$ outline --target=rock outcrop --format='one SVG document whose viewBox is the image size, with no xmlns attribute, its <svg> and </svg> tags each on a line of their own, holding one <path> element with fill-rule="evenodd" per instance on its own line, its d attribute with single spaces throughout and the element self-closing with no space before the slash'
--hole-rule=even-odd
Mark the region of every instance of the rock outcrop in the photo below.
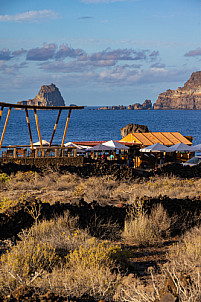
<svg viewBox="0 0 201 302">
<path fill-rule="evenodd" d="M 143 104 L 137 103 L 130 105 L 126 106 L 122 105 L 114 106 L 109 106 L 99 107 L 98 110 L 127 110 L 125 109 L 130 110 L 148 110 L 152 109 L 152 104 L 151 100 L 145 100 Z"/>
<path fill-rule="evenodd" d="M 121 132 L 122 138 L 123 138 L 129 134 L 130 133 L 144 133 L 149 132 L 148 127 L 144 125 L 135 124 L 129 123 L 131 124 L 127 124 L 125 127 L 121 128 Z"/>
<path fill-rule="evenodd" d="M 27 105 L 46 106 L 65 106 L 64 100 L 58 88 L 53 84 L 49 85 L 43 85 L 40 90 L 39 92 L 34 99 L 30 99 L 27 101 L 23 101 L 17 103 L 19 104 Z"/>
<path fill-rule="evenodd" d="M 145 100 L 143 104 L 138 103 L 132 104 L 134 105 L 129 105 L 127 109 L 130 110 L 148 110 L 152 109 L 152 104 L 151 100 Z"/>
<path fill-rule="evenodd" d="M 99 107 L 98 110 L 126 110 L 127 108 L 127 107 L 123 105 L 120 105 L 116 106 L 109 106 Z"/>
<path fill-rule="evenodd" d="M 181 109 L 182 110 L 201 110 L 201 71 L 200 71 L 192 73 L 190 78 L 184 85 L 184 87 L 180 87 L 176 90 L 171 90 L 169 89 L 165 92 L 160 94 L 155 104 L 154 105 L 154 109 L 175 110 Z"/>
</svg>

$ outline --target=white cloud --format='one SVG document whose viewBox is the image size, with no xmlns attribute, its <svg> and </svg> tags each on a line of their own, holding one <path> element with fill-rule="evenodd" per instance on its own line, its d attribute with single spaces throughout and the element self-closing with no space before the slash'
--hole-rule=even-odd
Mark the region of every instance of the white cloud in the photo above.
<svg viewBox="0 0 201 302">
<path fill-rule="evenodd" d="M 58 13 L 55 12 L 51 10 L 39 10 L 35 11 L 30 11 L 19 14 L 13 15 L 0 15 L 0 22 L 26 22 L 35 23 L 46 20 L 53 19 L 58 19 Z"/>
</svg>

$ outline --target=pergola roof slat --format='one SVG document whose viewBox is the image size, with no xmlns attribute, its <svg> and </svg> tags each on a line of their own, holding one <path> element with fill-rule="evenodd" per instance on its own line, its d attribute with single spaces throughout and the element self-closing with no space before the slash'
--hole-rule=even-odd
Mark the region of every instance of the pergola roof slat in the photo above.
<svg viewBox="0 0 201 302">
<path fill-rule="evenodd" d="M 27 108 L 28 109 L 32 109 L 49 110 L 56 110 L 60 109 L 65 110 L 78 110 L 83 109 L 86 107 L 84 106 L 43 106 L 29 105 L 13 104 L 8 103 L 0 102 L 0 106 L 3 107 L 16 108 L 23 109 Z"/>
</svg>

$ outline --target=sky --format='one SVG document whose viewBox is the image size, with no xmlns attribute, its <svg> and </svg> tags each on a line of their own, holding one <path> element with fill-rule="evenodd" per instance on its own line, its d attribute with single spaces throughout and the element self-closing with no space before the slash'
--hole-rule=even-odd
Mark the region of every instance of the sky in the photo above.
<svg viewBox="0 0 201 302">
<path fill-rule="evenodd" d="M 91 106 L 118 105 L 126 105 L 143 102 L 148 99 L 155 103 L 159 94 L 169 89 L 176 89 L 183 86 L 193 72 L 201 70 L 201 0 L 56 0 L 0 0 L 0 102 L 16 103 L 18 101 L 27 100 L 36 96 L 42 85 L 48 85 L 54 83 L 59 89 L 67 105 L 71 104 Z"/>
</svg>

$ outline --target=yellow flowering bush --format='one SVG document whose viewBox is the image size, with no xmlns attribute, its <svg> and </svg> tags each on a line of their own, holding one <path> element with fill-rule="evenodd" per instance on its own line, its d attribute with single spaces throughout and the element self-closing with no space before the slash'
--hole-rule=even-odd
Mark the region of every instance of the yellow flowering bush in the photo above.
<svg viewBox="0 0 201 302">
<path fill-rule="evenodd" d="M 88 240 L 84 246 L 81 245 L 78 249 L 74 249 L 76 250 L 70 252 L 67 257 L 67 262 L 70 267 L 82 266 L 82 268 L 87 268 L 99 266 L 100 267 L 106 265 L 112 265 L 115 259 L 117 259 L 119 255 L 120 249 L 119 247 L 112 244 L 106 241 L 100 242 L 99 242 L 93 237 L 93 238 Z"/>
<path fill-rule="evenodd" d="M 9 208 L 15 206 L 18 202 L 18 200 L 14 200 L 16 201 L 3 197 L 2 197 L 0 201 L 0 213 L 2 213 L 8 209 Z"/>
<path fill-rule="evenodd" d="M 5 183 L 9 181 L 10 181 L 10 177 L 5 173 L 0 173 L 0 183 Z"/>
</svg>

